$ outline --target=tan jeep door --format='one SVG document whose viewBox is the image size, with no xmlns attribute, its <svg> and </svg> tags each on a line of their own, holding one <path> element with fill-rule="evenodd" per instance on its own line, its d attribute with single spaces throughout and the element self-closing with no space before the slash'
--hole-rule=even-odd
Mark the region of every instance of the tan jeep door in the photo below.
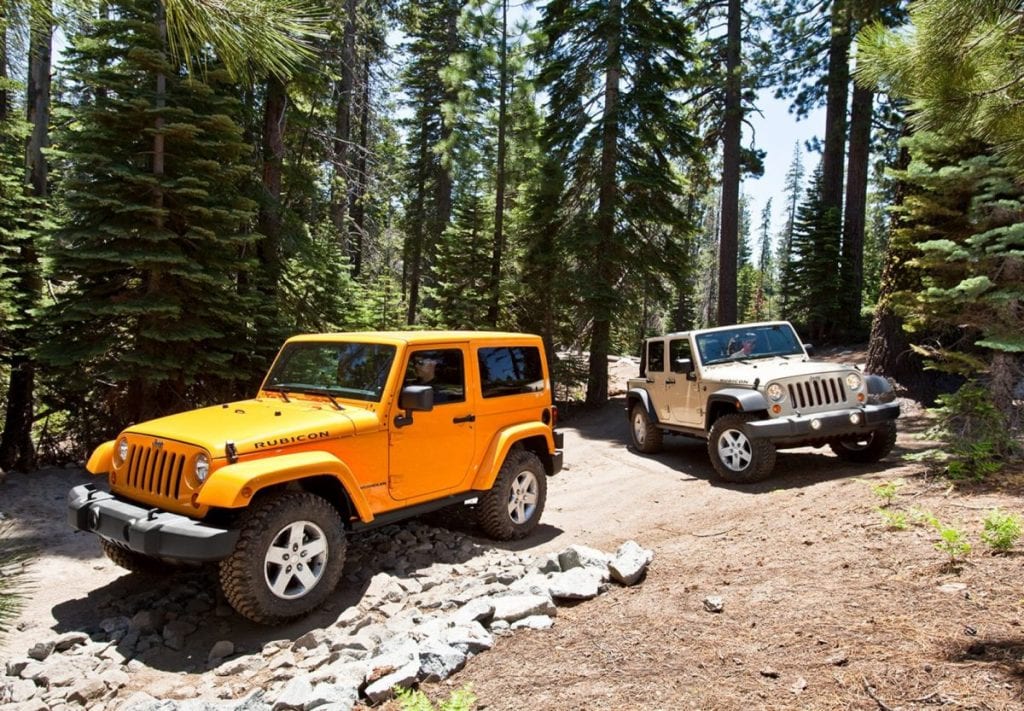
<svg viewBox="0 0 1024 711">
<path fill-rule="evenodd" d="M 688 426 L 700 426 L 703 418 L 698 412 L 699 401 L 697 380 L 694 376 L 695 371 L 691 369 L 689 376 L 680 365 L 681 360 L 688 359 L 692 366 L 694 359 L 688 337 L 670 339 L 668 343 L 668 362 L 667 367 L 670 372 L 667 376 L 670 414 L 670 423 Z"/>
<path fill-rule="evenodd" d="M 665 347 L 665 340 L 658 339 L 647 341 L 646 372 L 647 391 L 651 398 L 653 407 L 660 421 L 666 422 L 670 421 L 671 415 L 670 403 L 671 395 L 667 389 L 671 386 L 666 381 L 672 378 L 667 369 Z"/>
<path fill-rule="evenodd" d="M 429 385 L 434 389 L 435 403 L 432 412 L 412 412 L 412 423 L 397 427 L 395 418 L 400 414 L 396 396 L 389 424 L 390 440 L 389 491 L 393 499 L 406 500 L 437 493 L 454 488 L 466 479 L 474 458 L 475 442 L 475 401 L 472 389 L 467 386 L 468 348 L 466 344 L 431 345 L 413 349 L 406 354 L 404 385 Z"/>
</svg>

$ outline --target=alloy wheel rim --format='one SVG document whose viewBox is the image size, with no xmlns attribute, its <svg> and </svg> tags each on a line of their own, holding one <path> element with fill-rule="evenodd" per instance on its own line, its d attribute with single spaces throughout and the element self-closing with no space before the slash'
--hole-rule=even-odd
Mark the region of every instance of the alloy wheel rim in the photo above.
<svg viewBox="0 0 1024 711">
<path fill-rule="evenodd" d="M 298 599 L 308 594 L 321 580 L 326 569 L 329 553 L 325 532 L 312 521 L 296 521 L 282 528 L 273 539 L 264 556 L 264 577 L 268 588 L 275 597 L 287 600 Z"/>
</svg>

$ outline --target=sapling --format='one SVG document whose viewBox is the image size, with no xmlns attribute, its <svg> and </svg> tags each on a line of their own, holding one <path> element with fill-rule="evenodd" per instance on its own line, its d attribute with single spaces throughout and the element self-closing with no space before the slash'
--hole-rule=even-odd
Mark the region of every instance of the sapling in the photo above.
<svg viewBox="0 0 1024 711">
<path fill-rule="evenodd" d="M 1001 553 L 1009 551 L 1020 537 L 1022 532 L 1022 527 L 1020 518 L 1014 514 L 1004 512 L 997 508 L 989 512 L 983 522 L 983 530 L 981 534 L 981 540 L 995 551 Z"/>
<path fill-rule="evenodd" d="M 876 495 L 883 499 L 882 507 L 887 507 L 891 506 L 904 482 L 900 479 L 895 481 L 888 481 L 873 485 L 872 490 Z"/>
<path fill-rule="evenodd" d="M 936 549 L 948 555 L 949 557 L 948 565 L 952 568 L 971 552 L 971 546 L 964 532 L 951 526 L 947 526 L 940 522 L 936 522 L 938 531 L 940 536 L 940 540 L 934 544 Z"/>
</svg>

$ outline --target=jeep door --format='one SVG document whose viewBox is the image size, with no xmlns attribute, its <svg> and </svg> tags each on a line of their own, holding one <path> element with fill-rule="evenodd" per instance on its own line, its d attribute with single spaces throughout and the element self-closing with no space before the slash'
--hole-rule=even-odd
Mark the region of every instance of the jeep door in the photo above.
<svg viewBox="0 0 1024 711">
<path fill-rule="evenodd" d="M 404 413 L 398 408 L 398 396 L 394 398 L 389 424 L 389 492 L 395 500 L 408 500 L 452 489 L 465 480 L 474 459 L 475 448 L 474 413 L 474 395 L 467 382 L 469 355 L 467 344 L 432 344 L 411 348 L 405 355 L 405 376 L 400 388 L 409 385 L 430 385 L 434 391 L 434 405 L 432 411 Z M 399 425 L 398 415 L 411 414 L 411 423 Z"/>
<path fill-rule="evenodd" d="M 671 420 L 671 407 L 670 403 L 672 398 L 671 390 L 676 380 L 668 370 L 666 363 L 666 341 L 662 339 L 652 339 L 647 342 L 646 365 L 646 375 L 647 391 L 651 398 L 652 405 L 660 422 L 667 422 Z"/>
<path fill-rule="evenodd" d="M 700 427 L 702 423 L 702 416 L 699 412 L 699 396 L 694 357 L 688 336 L 668 339 L 668 360 L 667 367 L 670 372 L 666 378 L 670 421 L 675 424 Z"/>
</svg>

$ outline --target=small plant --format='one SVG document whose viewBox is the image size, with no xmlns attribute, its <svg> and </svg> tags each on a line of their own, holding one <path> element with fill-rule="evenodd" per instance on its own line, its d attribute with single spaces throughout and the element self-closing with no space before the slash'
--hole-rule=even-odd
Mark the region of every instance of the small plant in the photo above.
<svg viewBox="0 0 1024 711">
<path fill-rule="evenodd" d="M 983 521 L 983 530 L 981 534 L 981 540 L 995 551 L 1001 553 L 1011 550 L 1022 533 L 1022 523 L 1019 517 L 1011 513 L 1006 513 L 997 508 L 990 511 Z"/>
<path fill-rule="evenodd" d="M 935 515 L 928 511 L 917 507 L 912 507 L 907 511 L 908 519 L 913 525 L 922 526 L 926 525 L 931 526 L 937 529 L 941 528 L 941 523 Z"/>
<path fill-rule="evenodd" d="M 964 532 L 936 521 L 940 540 L 934 544 L 936 549 L 949 556 L 948 567 L 953 568 L 971 552 L 971 546 Z"/>
<path fill-rule="evenodd" d="M 890 507 L 894 502 L 899 490 L 905 484 L 901 479 L 894 481 L 888 481 L 873 485 L 872 488 L 873 493 L 883 499 L 883 507 Z"/>
<path fill-rule="evenodd" d="M 908 523 L 908 516 L 906 512 L 900 510 L 896 510 L 880 507 L 877 510 L 882 517 L 887 527 L 894 530 L 906 530 Z"/>
<path fill-rule="evenodd" d="M 399 702 L 402 711 L 471 711 L 475 706 L 476 698 L 469 686 L 453 691 L 449 698 L 441 701 L 439 706 L 435 707 L 423 691 L 408 689 L 396 689 L 396 697 Z"/>
<path fill-rule="evenodd" d="M 982 385 L 976 382 L 966 382 L 957 392 L 939 397 L 940 406 L 932 411 L 939 417 L 936 425 L 928 435 L 944 440 L 947 466 L 946 473 L 951 479 L 980 481 L 1000 470 L 1007 457 L 1014 451 L 1015 443 L 1003 415 L 992 403 L 989 391 Z"/>
<path fill-rule="evenodd" d="M 0 523 L 0 638 L 6 632 L 10 623 L 17 617 L 27 590 L 25 586 L 24 573 L 25 569 L 24 564 L 28 557 L 29 550 L 12 536 L 10 526 Z"/>
</svg>

